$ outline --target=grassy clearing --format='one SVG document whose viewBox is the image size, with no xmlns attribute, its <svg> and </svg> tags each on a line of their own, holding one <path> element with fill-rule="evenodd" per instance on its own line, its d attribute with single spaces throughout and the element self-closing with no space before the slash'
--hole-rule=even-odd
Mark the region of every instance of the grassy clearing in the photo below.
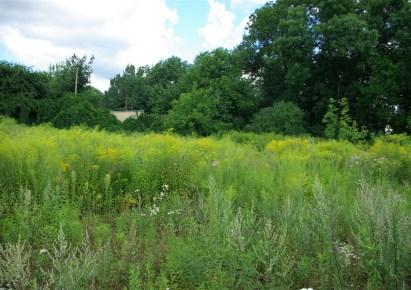
<svg viewBox="0 0 411 290">
<path fill-rule="evenodd" d="M 220 137 L 198 139 L 156 134 L 127 136 L 83 129 L 57 130 L 47 126 L 27 127 L 16 125 L 11 119 L 0 119 L 0 287 L 20 289 L 297 289 L 312 287 L 318 289 L 408 289 L 411 284 L 411 191 L 409 186 L 411 174 L 411 142 L 407 136 L 393 136 L 376 140 L 375 144 L 359 147 L 347 142 L 323 141 L 311 138 L 287 138 L 270 134 L 260 135 L 233 133 Z"/>
</svg>

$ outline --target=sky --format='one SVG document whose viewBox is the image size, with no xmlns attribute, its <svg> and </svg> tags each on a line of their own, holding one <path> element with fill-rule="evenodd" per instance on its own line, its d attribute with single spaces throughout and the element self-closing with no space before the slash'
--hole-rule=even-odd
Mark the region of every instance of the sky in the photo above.
<svg viewBox="0 0 411 290">
<path fill-rule="evenodd" d="M 218 47 L 231 49 L 240 43 L 249 17 L 256 9 L 264 5 L 267 0 L 67 0 L 0 0 L 0 59 L 29 66 L 36 70 L 46 71 L 52 65 L 63 61 L 74 53 L 81 57 L 94 55 L 93 72 L 90 84 L 102 91 L 108 90 L 110 78 L 122 73 L 128 63 L 137 67 L 155 64 L 172 56 L 177 56 L 191 63 L 200 52 L 213 50 Z"/>
</svg>

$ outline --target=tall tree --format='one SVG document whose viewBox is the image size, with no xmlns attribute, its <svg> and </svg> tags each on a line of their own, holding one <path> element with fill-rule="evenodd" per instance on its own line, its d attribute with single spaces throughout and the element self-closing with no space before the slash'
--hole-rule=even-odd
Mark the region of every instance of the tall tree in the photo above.
<svg viewBox="0 0 411 290">
<path fill-rule="evenodd" d="M 210 99 L 214 97 L 219 104 L 217 113 L 222 121 L 228 124 L 231 129 L 242 129 L 254 113 L 256 101 L 256 96 L 251 83 L 251 80 L 244 76 L 242 71 L 237 61 L 237 56 L 233 53 L 221 47 L 210 52 L 205 52 L 201 53 L 196 57 L 192 66 L 182 78 L 181 83 L 182 83 L 183 91 L 189 93 L 193 90 L 199 90 L 203 89 L 212 91 L 212 94 L 207 94 Z"/>
<path fill-rule="evenodd" d="M 369 0 L 365 1 L 345 0 L 341 1 L 317 0 L 298 1 L 294 0 L 279 0 L 275 2 L 269 2 L 251 16 L 243 41 L 237 49 L 242 61 L 244 70 L 252 76 L 260 86 L 263 99 L 262 106 L 270 106 L 272 102 L 281 100 L 292 101 L 303 109 L 312 131 L 318 131 L 322 118 L 326 111 L 329 98 L 340 100 L 346 98 L 352 106 L 350 113 L 360 124 L 376 129 L 383 129 L 382 124 L 396 118 L 399 128 L 404 128 L 406 116 L 410 110 L 409 97 L 410 84 L 409 80 L 410 56 L 410 2 L 405 0 Z"/>
<path fill-rule="evenodd" d="M 189 66 L 186 61 L 182 61 L 179 57 L 173 56 L 169 58 L 161 61 L 154 65 L 147 73 L 147 79 L 149 87 L 149 111 L 156 114 L 164 115 L 170 110 L 172 101 L 179 98 L 182 92 L 182 89 L 180 85 L 180 79 L 186 72 Z"/>
<path fill-rule="evenodd" d="M 68 58 L 64 61 L 49 67 L 50 82 L 50 86 L 51 92 L 55 97 L 61 97 L 67 93 L 75 92 L 76 80 L 76 74 L 77 76 L 77 92 L 80 93 L 84 92 L 84 91 L 90 83 L 90 78 L 93 71 L 92 66 L 94 60 L 94 56 L 91 56 L 89 60 L 86 55 L 80 57 L 74 54 Z"/>
<path fill-rule="evenodd" d="M 105 94 L 105 106 L 108 108 L 118 110 L 148 110 L 148 100 L 149 96 L 148 87 L 146 76 L 149 69 L 149 66 L 140 67 L 136 70 L 134 65 L 128 64 L 122 74 L 118 74 L 110 80 L 110 86 L 108 90 Z"/>
<path fill-rule="evenodd" d="M 1 60 L 0 65 L 0 114 L 10 116 L 24 123 L 34 123 L 39 121 L 39 110 L 42 107 L 40 101 L 48 97 L 48 92 L 47 83 L 48 79 L 46 74 L 42 72 L 37 72 L 28 67 L 22 65 L 9 63 Z"/>
<path fill-rule="evenodd" d="M 166 125 L 177 133 L 185 135 L 194 134 L 202 136 L 206 136 L 218 131 L 232 128 L 230 123 L 228 123 L 224 115 L 221 114 L 221 109 L 223 106 L 223 100 L 220 94 L 212 88 L 199 88 L 193 87 L 191 92 L 182 94 L 179 99 L 173 101 L 173 109 L 170 111 Z"/>
</svg>

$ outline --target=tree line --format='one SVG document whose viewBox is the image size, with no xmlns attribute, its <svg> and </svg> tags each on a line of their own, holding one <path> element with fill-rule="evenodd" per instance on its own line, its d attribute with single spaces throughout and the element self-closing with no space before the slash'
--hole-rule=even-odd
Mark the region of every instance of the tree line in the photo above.
<svg viewBox="0 0 411 290">
<path fill-rule="evenodd" d="M 396 133 L 411 132 L 411 34 L 411 2 L 404 0 L 349 0 L 337 1 L 307 0 L 303 1 L 280 0 L 263 5 L 251 15 L 241 43 L 231 50 L 221 48 L 200 53 L 191 64 L 174 56 L 150 66 L 136 67 L 129 63 L 123 72 L 111 78 L 109 88 L 104 94 L 90 86 L 93 58 L 73 56 L 58 64 L 50 66 L 49 72 L 38 72 L 19 64 L 0 63 L 1 84 L 0 99 L 0 114 L 12 116 L 24 123 L 50 122 L 61 128 L 81 124 L 115 130 L 140 131 L 162 131 L 172 128 L 176 133 L 206 135 L 227 130 L 243 130 L 257 132 L 273 131 L 286 134 L 300 134 L 305 132 L 315 135 L 337 137 L 345 134 L 332 134 L 342 124 L 341 132 L 348 128 L 362 132 L 380 132 L 389 123 Z M 144 110 L 144 114 L 136 119 L 128 119 L 121 125 L 110 115 L 109 110 Z M 76 71 L 78 70 L 78 95 L 73 95 Z M 350 119 L 352 126 L 346 126 L 337 120 Z"/>
</svg>

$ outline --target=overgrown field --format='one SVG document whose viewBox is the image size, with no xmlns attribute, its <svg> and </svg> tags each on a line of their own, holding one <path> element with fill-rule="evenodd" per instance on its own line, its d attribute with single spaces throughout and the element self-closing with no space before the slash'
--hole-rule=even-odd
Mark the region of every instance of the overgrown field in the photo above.
<svg viewBox="0 0 411 290">
<path fill-rule="evenodd" d="M 310 287 L 316 289 L 409 289 L 411 285 L 411 140 L 405 136 L 380 137 L 371 144 L 358 146 L 343 142 L 318 140 L 313 138 L 290 138 L 273 135 L 255 135 L 235 132 L 214 138 L 184 138 L 170 134 L 158 135 L 154 134 L 128 136 L 78 128 L 59 130 L 47 126 L 23 127 L 4 117 L 0 122 L 0 288 L 30 289 L 298 289 Z"/>
</svg>

